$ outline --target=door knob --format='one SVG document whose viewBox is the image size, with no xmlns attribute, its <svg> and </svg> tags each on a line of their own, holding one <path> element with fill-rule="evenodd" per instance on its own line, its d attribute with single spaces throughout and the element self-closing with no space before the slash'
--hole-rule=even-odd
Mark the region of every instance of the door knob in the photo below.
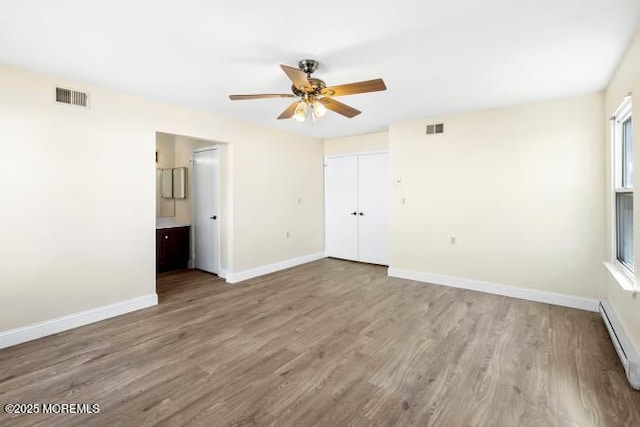
<svg viewBox="0 0 640 427">
<path fill-rule="evenodd" d="M 364 216 L 364 213 L 362 212 L 359 213 L 360 216 Z"/>
<path fill-rule="evenodd" d="M 357 212 L 355 211 L 350 214 L 355 216 L 356 214 L 357 216 Z"/>
<path fill-rule="evenodd" d="M 213 216 L 211 216 L 210 219 L 216 220 L 217 218 L 217 216 L 215 215 Z"/>
</svg>

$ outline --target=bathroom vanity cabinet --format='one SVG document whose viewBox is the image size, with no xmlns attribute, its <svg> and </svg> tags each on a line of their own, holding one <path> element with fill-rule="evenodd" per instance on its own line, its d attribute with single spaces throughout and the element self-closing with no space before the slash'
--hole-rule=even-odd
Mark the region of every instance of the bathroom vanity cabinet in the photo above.
<svg viewBox="0 0 640 427">
<path fill-rule="evenodd" d="M 159 273 L 177 269 L 187 268 L 189 259 L 189 252 L 190 230 L 190 226 L 178 226 L 180 227 L 161 228 L 156 230 L 156 271 Z"/>
</svg>

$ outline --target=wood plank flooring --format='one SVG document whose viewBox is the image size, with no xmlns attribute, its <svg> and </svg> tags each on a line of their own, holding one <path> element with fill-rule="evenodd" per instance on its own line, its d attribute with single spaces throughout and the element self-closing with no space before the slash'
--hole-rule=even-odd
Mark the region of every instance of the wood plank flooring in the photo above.
<svg viewBox="0 0 640 427">
<path fill-rule="evenodd" d="M 234 426 L 253 425 L 302 426 L 378 425 L 383 426 L 640 426 L 640 393 L 631 390 L 598 314 L 475 292 L 386 277 L 386 268 L 337 260 L 326 259 L 234 285 L 195 270 L 161 275 L 157 281 L 161 305 L 0 351 L 0 403 L 34 402 L 99 403 L 99 414 L 11 416 L 0 412 L 0 426 L 170 425 Z"/>
</svg>

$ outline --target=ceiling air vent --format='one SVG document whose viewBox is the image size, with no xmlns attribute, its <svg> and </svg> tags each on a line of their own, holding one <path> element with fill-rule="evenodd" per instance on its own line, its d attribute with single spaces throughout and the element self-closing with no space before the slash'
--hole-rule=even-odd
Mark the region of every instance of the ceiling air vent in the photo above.
<svg viewBox="0 0 640 427">
<path fill-rule="evenodd" d="M 444 125 L 445 124 L 441 123 L 439 124 L 435 124 L 427 125 L 426 128 L 426 133 L 427 135 L 440 134 L 444 133 Z"/>
<path fill-rule="evenodd" d="M 89 108 L 89 94 L 85 92 L 78 91 L 71 89 L 59 87 L 55 87 L 55 99 L 57 103 L 81 107 L 84 108 Z"/>
</svg>

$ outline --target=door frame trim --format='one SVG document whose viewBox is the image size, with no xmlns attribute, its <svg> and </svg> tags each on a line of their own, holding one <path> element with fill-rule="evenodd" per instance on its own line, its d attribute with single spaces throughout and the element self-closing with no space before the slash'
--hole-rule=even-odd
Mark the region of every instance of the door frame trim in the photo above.
<svg viewBox="0 0 640 427">
<path fill-rule="evenodd" d="M 385 154 L 389 154 L 389 150 L 380 150 L 376 151 L 356 152 L 350 153 L 331 155 L 325 155 L 324 158 L 325 160 L 328 159 L 344 157 L 355 156 L 366 155 Z"/>
</svg>

